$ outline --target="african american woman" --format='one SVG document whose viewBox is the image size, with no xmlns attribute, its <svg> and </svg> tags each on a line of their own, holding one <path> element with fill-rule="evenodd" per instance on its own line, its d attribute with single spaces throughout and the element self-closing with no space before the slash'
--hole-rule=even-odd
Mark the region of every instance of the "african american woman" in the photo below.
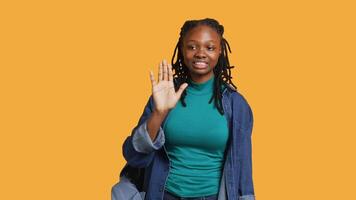
<svg viewBox="0 0 356 200">
<path fill-rule="evenodd" d="M 247 101 L 237 90 L 231 79 L 231 68 L 228 57 L 228 51 L 231 52 L 229 44 L 223 36 L 224 28 L 217 20 L 209 18 L 204 19 L 186 21 L 181 29 L 180 36 L 170 64 L 165 60 L 160 63 L 157 81 L 151 70 L 150 75 L 152 92 L 137 125 L 133 129 L 131 135 L 127 137 L 123 145 L 123 153 L 127 163 L 120 174 L 120 181 L 112 189 L 112 199 L 177 200 L 177 199 L 206 200 L 255 200 L 252 172 L 252 151 L 251 138 L 253 123 L 253 116 L 252 111 Z"/>
</svg>

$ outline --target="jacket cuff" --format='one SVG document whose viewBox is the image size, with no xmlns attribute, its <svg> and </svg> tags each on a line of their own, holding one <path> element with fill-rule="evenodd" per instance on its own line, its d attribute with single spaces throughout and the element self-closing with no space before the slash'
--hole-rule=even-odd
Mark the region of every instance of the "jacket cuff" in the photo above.
<svg viewBox="0 0 356 200">
<path fill-rule="evenodd" d="M 255 195 L 242 195 L 244 196 L 239 196 L 239 200 L 255 200 Z"/>
<path fill-rule="evenodd" d="M 163 129 L 160 127 L 156 137 L 154 141 L 152 143 L 152 141 L 147 130 L 147 121 L 146 121 L 140 125 L 135 131 L 132 138 L 132 143 L 134 148 L 137 152 L 144 153 L 150 153 L 155 150 L 157 150 L 161 148 L 165 142 L 165 139 Z"/>
</svg>

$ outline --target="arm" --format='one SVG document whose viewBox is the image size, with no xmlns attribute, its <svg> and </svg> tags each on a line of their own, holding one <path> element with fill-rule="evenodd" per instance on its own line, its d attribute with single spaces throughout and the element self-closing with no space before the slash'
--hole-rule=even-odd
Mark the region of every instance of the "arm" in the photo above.
<svg viewBox="0 0 356 200">
<path fill-rule="evenodd" d="M 253 182 L 252 157 L 252 140 L 251 140 L 253 125 L 253 113 L 251 108 L 245 98 L 241 95 L 239 103 L 240 112 L 242 117 L 240 119 L 240 124 L 241 128 L 240 129 L 241 139 L 240 146 L 241 156 L 239 161 L 240 163 L 240 173 L 239 192 L 238 190 L 239 196 L 239 200 L 255 200 L 254 186 Z"/>
<path fill-rule="evenodd" d="M 150 76 L 152 87 L 152 93 L 147 104 L 146 105 L 143 113 L 140 118 L 137 126 L 133 130 L 131 135 L 125 141 L 123 145 L 123 154 L 129 165 L 136 167 L 145 167 L 150 164 L 154 156 L 155 151 L 161 148 L 165 141 L 164 135 L 161 126 L 162 122 L 165 118 L 170 109 L 174 108 L 183 91 L 188 86 L 187 82 L 180 85 L 178 91 L 175 91 L 173 80 L 172 66 L 167 64 L 166 60 L 160 63 L 159 70 L 159 77 L 158 82 L 154 79 L 153 72 L 150 72 Z"/>
<path fill-rule="evenodd" d="M 240 167 L 241 165 L 240 172 L 239 194 L 240 195 L 239 200 L 255 200 L 254 187 L 253 181 L 252 158 L 252 139 L 251 141 L 252 125 L 251 128 L 244 130 L 240 130 L 242 131 L 241 133 L 245 136 L 242 136 L 243 140 L 242 145 L 243 150 L 242 157 L 243 157 L 240 161 Z"/>
<path fill-rule="evenodd" d="M 164 136 L 163 130 L 160 125 L 162 121 L 153 114 L 153 106 L 154 106 L 152 97 L 151 95 L 146 105 L 137 125 L 132 131 L 131 136 L 127 137 L 123 145 L 123 153 L 124 157 L 130 166 L 142 168 L 148 166 L 152 160 L 154 155 L 154 151 L 160 149 L 163 145 L 165 141 Z M 147 127 L 150 129 L 150 133 L 148 132 Z M 151 137 L 156 139 L 153 140 L 152 141 Z M 150 121 L 150 123 L 147 122 Z"/>
<path fill-rule="evenodd" d="M 152 141 L 156 140 L 158 135 L 157 132 L 162 130 L 161 125 L 167 115 L 168 112 L 160 112 L 156 110 L 154 110 L 151 114 L 147 121 L 146 129 L 148 133 L 150 138 Z"/>
</svg>

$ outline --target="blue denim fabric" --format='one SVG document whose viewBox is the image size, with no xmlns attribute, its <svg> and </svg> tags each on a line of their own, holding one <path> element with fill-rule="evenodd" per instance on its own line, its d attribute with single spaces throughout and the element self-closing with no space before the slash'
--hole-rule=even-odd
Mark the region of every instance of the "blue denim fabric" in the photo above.
<svg viewBox="0 0 356 200">
<path fill-rule="evenodd" d="M 111 196 L 111 200 L 142 200 L 144 197 L 145 193 L 143 192 L 139 192 L 134 184 L 130 182 L 130 181 L 127 177 L 123 176 L 120 179 L 120 181 L 112 187 Z"/>
<path fill-rule="evenodd" d="M 229 86 L 224 89 L 222 97 L 222 102 L 225 115 L 228 120 L 229 132 L 229 139 L 227 149 L 225 153 L 225 159 L 219 193 L 219 200 L 255 200 L 252 171 L 252 148 L 251 139 L 253 124 L 253 114 L 251 108 L 245 98 L 236 90 Z M 143 191 L 145 191 L 145 200 L 162 200 L 164 195 L 164 189 L 169 170 L 170 162 L 164 144 L 164 131 L 160 128 L 157 138 L 152 142 L 148 135 L 146 127 L 146 122 L 154 107 L 153 98 L 151 94 L 137 125 L 132 131 L 131 135 L 127 137 L 123 145 L 123 155 L 127 162 L 121 174 L 124 174 L 125 169 L 128 165 L 132 167 L 144 169 L 144 176 Z M 161 127 L 165 124 L 165 118 Z"/>
</svg>

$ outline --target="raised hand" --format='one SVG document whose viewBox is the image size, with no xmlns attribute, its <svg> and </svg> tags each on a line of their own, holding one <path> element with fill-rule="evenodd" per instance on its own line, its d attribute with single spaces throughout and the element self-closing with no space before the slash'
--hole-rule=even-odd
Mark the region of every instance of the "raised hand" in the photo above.
<svg viewBox="0 0 356 200">
<path fill-rule="evenodd" d="M 173 80 L 173 75 L 172 68 L 171 64 L 167 64 L 167 61 L 164 59 L 159 65 L 158 82 L 155 81 L 154 76 L 152 71 L 150 71 L 150 77 L 152 85 L 152 93 L 155 106 L 155 107 L 154 111 L 160 114 L 167 114 L 170 109 L 174 108 L 176 104 L 180 98 L 182 93 L 185 90 L 188 85 L 187 83 L 183 83 L 180 87 L 177 92 L 175 92 Z"/>
</svg>

